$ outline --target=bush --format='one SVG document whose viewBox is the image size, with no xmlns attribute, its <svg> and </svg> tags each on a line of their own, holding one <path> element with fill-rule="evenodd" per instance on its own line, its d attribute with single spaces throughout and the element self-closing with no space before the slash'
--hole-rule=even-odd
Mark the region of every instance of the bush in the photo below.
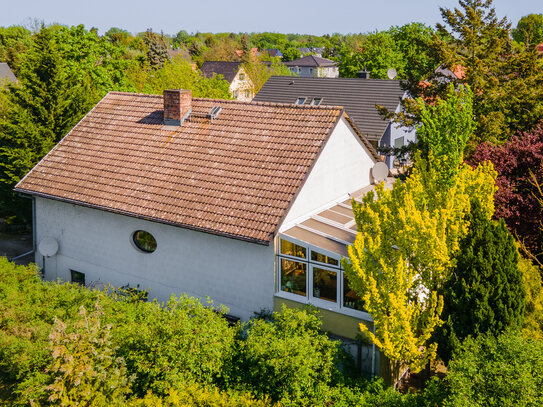
<svg viewBox="0 0 543 407">
<path fill-rule="evenodd" d="M 466 339 L 449 365 L 449 373 L 446 380 L 451 394 L 446 401 L 445 406 L 539 406 L 543 405 L 543 341 L 526 337 L 513 331 L 509 331 L 497 338 L 487 335 L 481 336 L 476 339 L 470 338 Z"/>
</svg>

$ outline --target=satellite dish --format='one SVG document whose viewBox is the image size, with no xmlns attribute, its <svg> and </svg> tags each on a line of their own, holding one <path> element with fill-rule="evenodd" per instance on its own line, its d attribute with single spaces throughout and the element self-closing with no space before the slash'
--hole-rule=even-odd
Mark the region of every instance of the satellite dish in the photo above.
<svg viewBox="0 0 543 407">
<path fill-rule="evenodd" d="M 59 246 L 58 241 L 51 237 L 45 237 L 45 238 L 41 240 L 38 246 L 38 250 L 43 256 L 48 257 L 55 255 L 58 251 Z"/>
<path fill-rule="evenodd" d="M 374 183 L 379 183 L 385 180 L 388 175 L 389 171 L 389 169 L 387 165 L 383 162 L 377 162 L 372 168 L 371 172 L 374 180 Z"/>
<path fill-rule="evenodd" d="M 389 79 L 395 79 L 397 75 L 397 71 L 393 68 L 391 68 L 387 70 L 387 75 Z"/>
</svg>

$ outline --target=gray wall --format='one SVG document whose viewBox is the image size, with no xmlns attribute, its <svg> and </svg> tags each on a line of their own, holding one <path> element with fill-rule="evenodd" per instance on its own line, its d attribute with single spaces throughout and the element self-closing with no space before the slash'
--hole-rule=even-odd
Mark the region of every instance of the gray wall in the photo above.
<svg viewBox="0 0 543 407">
<path fill-rule="evenodd" d="M 273 309 L 274 281 L 274 247 L 255 244 L 116 214 L 42 198 L 36 198 L 36 237 L 38 244 L 46 235 L 55 238 L 59 243 L 59 252 L 54 256 L 45 259 L 45 278 L 49 280 L 61 279 L 70 282 L 70 269 L 85 273 L 86 283 L 98 282 L 98 286 L 108 282 L 117 287 L 128 284 L 132 287 L 149 288 L 149 296 L 160 301 L 167 300 L 171 294 L 179 295 L 183 293 L 202 298 L 209 296 L 217 304 L 223 304 L 230 308 L 230 314 L 246 320 L 255 312 L 263 308 Z M 132 239 L 133 232 L 141 229 L 153 234 L 157 242 L 157 250 L 152 253 L 144 253 L 135 248 Z M 36 254 L 36 262 L 43 267 L 42 255 Z"/>
</svg>

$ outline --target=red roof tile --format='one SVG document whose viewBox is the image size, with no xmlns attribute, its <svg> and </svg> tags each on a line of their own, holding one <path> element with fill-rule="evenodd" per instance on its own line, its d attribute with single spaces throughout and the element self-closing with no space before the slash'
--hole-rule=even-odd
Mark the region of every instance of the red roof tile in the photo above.
<svg viewBox="0 0 543 407">
<path fill-rule="evenodd" d="M 335 125 L 343 113 L 340 107 L 315 107 L 192 98 L 192 113 L 208 113 L 213 106 L 221 105 L 222 111 L 212 122 L 194 115 L 179 127 L 163 126 L 163 96 L 110 92 L 16 187 L 16 191 L 70 202 L 109 211 L 264 244 L 270 241 Z"/>
</svg>

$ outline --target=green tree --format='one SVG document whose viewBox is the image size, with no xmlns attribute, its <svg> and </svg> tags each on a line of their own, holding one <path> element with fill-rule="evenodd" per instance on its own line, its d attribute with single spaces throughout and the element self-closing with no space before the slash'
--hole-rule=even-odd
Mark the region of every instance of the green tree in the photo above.
<svg viewBox="0 0 543 407">
<path fill-rule="evenodd" d="M 543 340 L 543 285 L 541 277 L 541 270 L 529 259 L 519 256 L 519 270 L 521 271 L 526 292 L 526 301 L 523 331 L 530 336 L 536 338 Z"/>
<path fill-rule="evenodd" d="M 0 61 L 7 62 L 16 75 L 19 68 L 21 56 L 29 49 L 33 41 L 30 30 L 20 26 L 13 26 L 9 27 L 0 27 Z"/>
<path fill-rule="evenodd" d="M 151 30 L 147 30 L 143 36 L 143 40 L 147 48 L 147 61 L 151 69 L 157 69 L 162 67 L 164 63 L 168 58 L 168 44 L 164 36 L 153 32 Z"/>
<path fill-rule="evenodd" d="M 468 90 L 459 89 L 459 97 L 451 87 L 449 96 L 453 102 L 439 101 L 436 106 L 428 108 L 423 105 L 421 133 L 428 150 L 428 159 L 417 157 L 413 172 L 404 183 L 397 181 L 391 190 L 386 190 L 382 184 L 364 197 L 362 203 L 352 202 L 359 234 L 353 245 L 348 247 L 350 263 L 343 262 L 349 282 L 365 303 L 365 307 L 374 320 L 375 333 L 361 323 L 361 330 L 395 364 L 407 363 L 415 372 L 435 357 L 437 344 L 429 338 L 441 322 L 440 316 L 444 301 L 439 291 L 448 277 L 461 240 L 467 234 L 468 222 L 465 216 L 470 213 L 471 201 L 476 201 L 483 207 L 486 219 L 492 216 L 495 173 L 489 164 L 474 169 L 464 164 L 462 152 L 471 132 L 471 95 Z M 457 134 L 443 133 L 449 126 L 458 130 Z"/>
<path fill-rule="evenodd" d="M 474 94 L 473 103 L 477 125 L 473 139 L 470 144 L 470 151 L 482 141 L 502 142 L 518 131 L 527 131 L 535 127 L 543 113 L 543 75 L 542 62 L 533 47 L 517 46 L 510 39 L 510 25 L 506 19 L 498 19 L 492 4 L 492 0 L 459 0 L 461 9 L 440 9 L 446 25 L 438 25 L 438 35 L 435 36 L 432 48 L 445 67 L 459 71 L 459 78 L 454 78 L 453 82 L 468 84 Z M 432 79 L 432 85 L 412 81 L 410 89 L 413 94 L 424 94 L 427 100 L 432 100 L 439 94 L 442 98 L 446 91 L 444 84 L 451 80 L 437 72 Z"/>
<path fill-rule="evenodd" d="M 513 39 L 518 42 L 534 45 L 540 44 L 543 40 L 543 14 L 529 14 L 529 15 L 522 17 L 519 21 L 516 28 L 512 32 Z"/>
<path fill-rule="evenodd" d="M 436 335 L 438 342 L 438 354 L 446 363 L 450 360 L 455 347 L 468 336 L 476 336 L 484 334 L 498 335 L 509 327 L 518 328 L 522 327 L 525 309 L 525 292 L 522 272 L 518 269 L 518 255 L 514 239 L 501 218 L 499 222 L 492 221 L 483 213 L 478 205 L 474 203 L 470 215 L 470 230 L 462 241 L 456 261 L 456 265 L 450 277 L 443 287 L 444 307 L 442 317 L 445 322 Z"/>
<path fill-rule="evenodd" d="M 22 61 L 18 76 L 21 85 L 9 85 L 6 94 L 6 106 L 0 118 L 0 203 L 4 210 L 12 211 L 22 216 L 28 215 L 28 207 L 17 198 L 12 191 L 13 186 L 64 136 L 91 107 L 94 101 L 89 99 L 89 83 L 79 82 L 65 63 L 54 37 L 54 29 L 43 27 L 37 35 L 31 48 Z"/>
</svg>

